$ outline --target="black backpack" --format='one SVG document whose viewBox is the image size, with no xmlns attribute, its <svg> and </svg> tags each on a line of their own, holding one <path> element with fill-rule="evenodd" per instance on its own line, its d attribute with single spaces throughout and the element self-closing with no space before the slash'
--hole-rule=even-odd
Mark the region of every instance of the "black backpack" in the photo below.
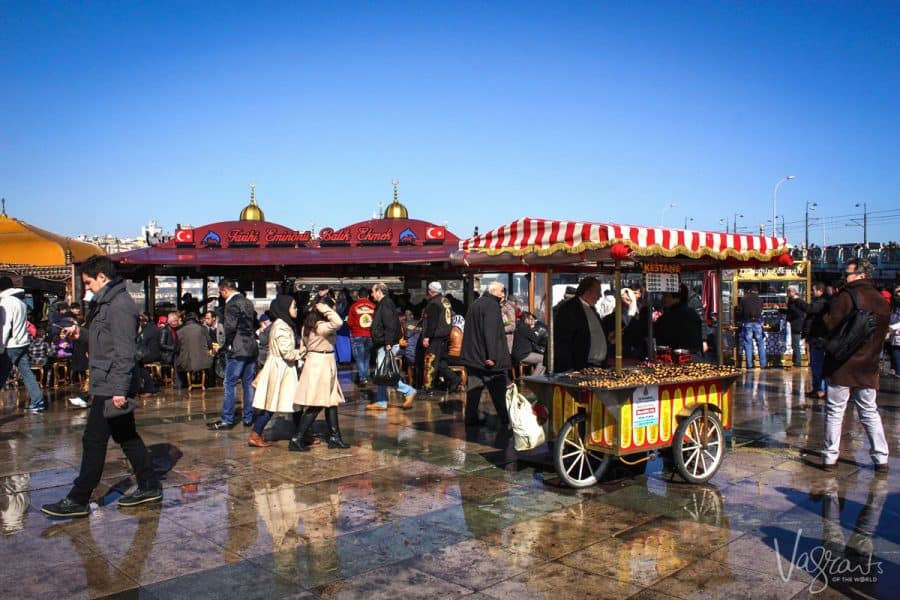
<svg viewBox="0 0 900 600">
<path fill-rule="evenodd" d="M 844 289 L 850 294 L 853 305 L 851 312 L 845 317 L 841 323 L 824 338 L 824 349 L 827 355 L 838 363 L 844 363 L 868 341 L 876 330 L 876 321 L 874 312 L 859 308 L 859 299 L 857 291 L 852 289 Z"/>
</svg>

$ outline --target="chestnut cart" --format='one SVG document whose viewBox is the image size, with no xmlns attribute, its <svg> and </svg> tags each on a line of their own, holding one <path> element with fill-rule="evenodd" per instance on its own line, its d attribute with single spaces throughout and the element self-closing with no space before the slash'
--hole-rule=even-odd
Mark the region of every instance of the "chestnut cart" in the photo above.
<svg viewBox="0 0 900 600">
<path fill-rule="evenodd" d="M 647 385 L 598 381 L 587 374 L 562 374 L 545 377 L 528 377 L 524 379 L 543 405 L 550 408 L 549 432 L 555 469 L 562 480 L 569 486 L 578 488 L 592 485 L 601 479 L 615 458 L 629 465 L 641 465 L 651 457 L 651 452 L 660 451 L 673 462 L 680 475 L 690 483 L 704 483 L 713 477 L 723 460 L 725 448 L 725 430 L 731 429 L 733 387 L 739 373 L 709 365 L 696 364 L 698 371 L 694 376 L 688 371 L 680 377 L 664 372 L 657 374 L 654 366 L 627 368 L 628 374 L 654 382 Z"/>
<path fill-rule="evenodd" d="M 524 379 L 550 413 L 548 429 L 556 472 L 565 483 L 575 488 L 596 484 L 615 459 L 639 469 L 656 453 L 662 454 L 687 482 L 702 483 L 713 477 L 723 461 L 726 430 L 732 427 L 732 402 L 734 383 L 741 371 L 723 365 L 721 326 L 718 331 L 719 364 L 648 364 L 623 368 L 621 298 L 616 294 L 615 369 L 589 369 Z M 792 263 L 786 239 L 740 234 L 525 218 L 461 242 L 451 260 L 474 271 L 546 272 L 544 298 L 549 306 L 553 272 L 613 273 L 615 290 L 621 289 L 621 272 L 643 272 L 648 291 L 676 291 L 682 270 L 704 271 L 706 309 L 722 324 L 721 269 L 775 265 L 785 267 Z M 552 319 L 546 318 L 550 329 L 549 364 L 554 362 Z M 534 312 L 534 293 L 530 293 L 530 311 Z"/>
</svg>

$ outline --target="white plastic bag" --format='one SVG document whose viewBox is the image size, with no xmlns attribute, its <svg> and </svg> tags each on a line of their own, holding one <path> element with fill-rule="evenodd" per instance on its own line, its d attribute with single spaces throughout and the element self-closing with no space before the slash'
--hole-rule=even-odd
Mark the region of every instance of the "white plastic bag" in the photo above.
<svg viewBox="0 0 900 600">
<path fill-rule="evenodd" d="M 515 449 L 521 451 L 534 449 L 545 442 L 545 432 L 533 411 L 532 404 L 519 392 L 514 384 L 507 388 L 506 395 L 506 403 L 512 428 L 514 433 Z"/>
</svg>

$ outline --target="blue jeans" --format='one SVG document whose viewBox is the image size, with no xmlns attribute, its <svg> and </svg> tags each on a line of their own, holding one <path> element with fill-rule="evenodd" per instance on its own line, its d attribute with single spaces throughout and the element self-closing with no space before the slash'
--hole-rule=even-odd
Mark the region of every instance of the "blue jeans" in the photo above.
<svg viewBox="0 0 900 600">
<path fill-rule="evenodd" d="M 224 384 L 224 400 L 221 421 L 231 424 L 235 422 L 236 392 L 238 379 L 242 380 L 243 394 L 243 414 L 242 421 L 247 422 L 252 422 L 254 418 L 254 412 L 252 406 L 254 390 L 252 383 L 256 373 L 256 358 L 240 358 L 228 357 L 226 361 Z"/>
<path fill-rule="evenodd" d="M 13 365 L 18 368 L 20 377 L 26 388 L 30 397 L 30 401 L 29 408 L 46 408 L 46 404 L 43 398 L 42 390 L 37 382 L 31 369 L 30 357 L 28 353 L 28 346 L 14 348 L 7 348 L 5 352 L 0 353 L 0 388 L 4 385 L 12 370 Z"/>
<path fill-rule="evenodd" d="M 801 363 L 802 356 L 801 347 L 801 335 L 798 333 L 791 333 L 791 341 L 793 353 L 792 358 L 792 367 L 799 367 Z"/>
<path fill-rule="evenodd" d="M 386 407 L 388 403 L 386 386 L 380 385 L 376 387 L 376 393 L 375 402 L 380 405 Z M 396 388 L 402 395 L 407 396 L 413 393 L 415 390 L 412 386 L 406 383 L 402 379 L 399 380 Z M 380 346 L 377 351 L 376 364 L 380 364 L 385 356 L 385 346 Z M 392 355 L 395 356 L 399 353 L 399 344 L 395 344 L 391 349 Z"/>
<path fill-rule="evenodd" d="M 824 379 L 824 369 L 825 353 L 824 349 L 820 347 L 818 343 L 814 342 L 810 344 L 810 364 L 812 375 L 812 392 L 826 392 L 827 385 Z"/>
<path fill-rule="evenodd" d="M 364 382 L 369 380 L 369 369 L 371 349 L 372 345 L 371 341 L 371 337 L 350 337 L 352 354 L 356 364 L 358 377 L 358 382 Z"/>
<path fill-rule="evenodd" d="M 741 333 L 746 364 L 747 369 L 753 368 L 753 346 L 755 341 L 758 350 L 760 367 L 765 369 L 766 365 L 766 352 L 764 335 L 761 323 L 743 323 Z"/>
</svg>

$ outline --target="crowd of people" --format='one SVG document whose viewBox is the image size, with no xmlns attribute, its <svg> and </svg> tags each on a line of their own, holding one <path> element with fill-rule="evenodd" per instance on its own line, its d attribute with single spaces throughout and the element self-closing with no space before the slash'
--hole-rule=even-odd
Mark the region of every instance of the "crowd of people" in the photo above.
<svg viewBox="0 0 900 600">
<path fill-rule="evenodd" d="M 248 445 L 257 449 L 273 446 L 263 433 L 275 413 L 291 413 L 294 428 L 287 450 L 303 452 L 324 441 L 330 449 L 347 448 L 338 423 L 338 407 L 346 401 L 338 379 L 339 333 L 346 332 L 360 390 L 375 383 L 374 400 L 365 407 L 371 412 L 389 409 L 388 387 L 397 391 L 402 409 L 412 408 L 419 389 L 428 394 L 439 388 L 466 392 L 465 425 L 481 425 L 480 400 L 487 390 L 502 432 L 510 425 L 504 395 L 519 366 L 529 366 L 534 376 L 545 372 L 546 326 L 516 304 L 500 281 L 491 281 L 482 295 L 466 308 L 444 291 L 439 281 L 428 283 L 426 299 L 416 306 L 381 282 L 354 292 L 321 286 L 312 294 L 279 294 L 261 316 L 231 278 L 221 279 L 216 307 L 209 309 L 186 293 L 180 307 L 154 319 L 138 312 L 112 262 L 96 256 L 82 266 L 84 285 L 94 294 L 86 315 L 78 304 L 57 303 L 47 322 L 36 328 L 28 321 L 21 291 L 7 278 L 0 278 L 0 310 L 3 336 L 0 357 L 0 382 L 5 382 L 15 367 L 29 395 L 28 410 L 41 412 L 48 402 L 30 367 L 62 359 L 84 375 L 93 401 L 89 415 L 81 474 L 68 498 L 43 508 L 51 516 L 87 515 L 86 501 L 100 477 L 109 436 L 121 444 L 138 475 L 139 491 L 124 499 L 124 506 L 159 500 L 162 492 L 148 469 L 146 454 L 129 407 L 135 395 L 156 393 L 166 373 L 174 387 L 189 385 L 215 386 L 221 378 L 225 396 L 219 418 L 206 424 L 210 431 L 231 430 L 240 422 L 249 429 Z M 836 463 L 842 416 L 848 401 L 853 398 L 870 440 L 873 460 L 879 469 L 886 469 L 887 449 L 875 403 L 879 357 L 887 341 L 895 374 L 900 371 L 900 287 L 886 302 L 871 283 L 867 262 L 849 261 L 844 290 L 857 290 L 862 306 L 876 314 L 879 330 L 865 349 L 844 364 L 835 364 L 824 354 L 822 341 L 853 308 L 841 290 L 814 283 L 811 303 L 804 302 L 795 286 L 789 287 L 785 317 L 791 326 L 796 366 L 802 337 L 811 348 L 812 396 L 826 399 L 825 469 Z M 587 276 L 553 308 L 554 372 L 608 366 L 619 342 L 623 357 L 639 360 L 649 358 L 654 346 L 646 340 L 651 322 L 656 346 L 685 349 L 700 360 L 708 356 L 712 339 L 696 293 L 683 284 L 678 292 L 662 294 L 662 311 L 654 308 L 641 288 L 603 291 L 601 280 Z M 747 367 L 752 368 L 753 344 L 757 346 L 760 367 L 767 367 L 761 315 L 763 302 L 752 288 L 740 300 L 737 310 Z M 312 435 L 312 425 L 323 410 L 328 434 L 321 440 Z M 402 376 L 384 379 L 383 372 L 396 361 L 403 363 Z M 621 318 L 622 338 L 615 337 L 616 318 Z M 621 311 L 616 311 L 616 294 L 621 299 Z"/>
</svg>

